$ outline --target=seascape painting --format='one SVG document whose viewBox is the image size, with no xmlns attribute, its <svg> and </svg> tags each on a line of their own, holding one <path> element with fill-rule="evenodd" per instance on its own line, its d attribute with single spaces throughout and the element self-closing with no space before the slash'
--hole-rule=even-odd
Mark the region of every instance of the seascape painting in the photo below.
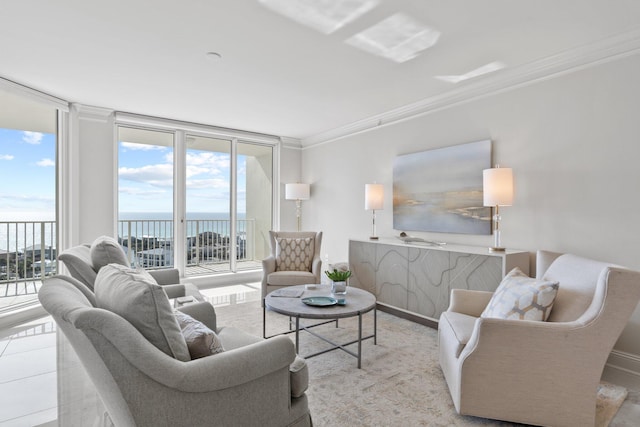
<svg viewBox="0 0 640 427">
<path fill-rule="evenodd" d="M 394 229 L 404 231 L 424 231 L 449 233 L 488 235 L 492 234 L 491 207 L 483 207 L 483 170 L 491 167 L 491 140 L 485 140 L 455 146 L 398 156 L 393 164 L 393 219 Z"/>
</svg>

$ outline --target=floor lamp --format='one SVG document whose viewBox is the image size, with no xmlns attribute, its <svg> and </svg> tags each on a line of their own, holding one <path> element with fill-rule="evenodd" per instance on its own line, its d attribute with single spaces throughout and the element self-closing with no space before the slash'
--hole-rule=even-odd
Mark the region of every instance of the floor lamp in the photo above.
<svg viewBox="0 0 640 427">
<path fill-rule="evenodd" d="M 365 210 L 372 210 L 372 233 L 369 240 L 378 240 L 376 234 L 375 215 L 375 211 L 383 209 L 384 195 L 384 188 L 382 184 L 365 184 Z"/>
<path fill-rule="evenodd" d="M 310 185 L 301 183 L 291 183 L 285 185 L 285 200 L 296 200 L 297 231 L 301 231 L 301 201 L 310 199 Z"/>
<path fill-rule="evenodd" d="M 500 168 L 497 164 L 495 168 L 487 169 L 483 170 L 483 201 L 484 206 L 491 206 L 495 209 L 493 217 L 494 229 L 494 246 L 489 248 L 489 252 L 504 252 L 505 248 L 501 246 L 500 235 L 501 231 L 499 225 L 501 218 L 499 212 L 499 206 L 511 206 L 513 201 L 514 194 L 513 181 L 513 174 L 511 168 Z"/>
</svg>

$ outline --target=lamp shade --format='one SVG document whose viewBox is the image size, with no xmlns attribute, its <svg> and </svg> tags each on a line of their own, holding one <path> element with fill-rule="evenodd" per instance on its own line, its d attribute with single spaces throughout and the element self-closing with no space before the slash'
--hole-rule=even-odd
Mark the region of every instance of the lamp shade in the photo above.
<svg viewBox="0 0 640 427">
<path fill-rule="evenodd" d="M 384 188 L 382 184 L 365 184 L 365 210 L 379 210 L 383 209 L 384 195 Z"/>
<path fill-rule="evenodd" d="M 511 206 L 513 202 L 514 193 L 512 168 L 492 168 L 483 170 L 483 202 L 484 206 Z"/>
<path fill-rule="evenodd" d="M 285 185 L 285 200 L 308 200 L 310 197 L 310 185 L 302 183 L 291 183 Z"/>
</svg>

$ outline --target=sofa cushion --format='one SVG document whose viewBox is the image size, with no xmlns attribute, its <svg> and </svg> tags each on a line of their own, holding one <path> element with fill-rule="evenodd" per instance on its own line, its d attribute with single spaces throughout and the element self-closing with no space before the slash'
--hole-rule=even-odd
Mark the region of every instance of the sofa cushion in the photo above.
<svg viewBox="0 0 640 427">
<path fill-rule="evenodd" d="M 276 238 L 276 271 L 310 271 L 313 257 L 314 245 L 314 238 Z"/>
<path fill-rule="evenodd" d="M 184 337 L 192 360 L 223 352 L 224 348 L 216 333 L 202 323 L 190 316 L 179 311 L 175 311 L 176 318 L 181 329 L 183 337 Z"/>
<path fill-rule="evenodd" d="M 473 332 L 477 318 L 477 317 L 450 311 L 446 311 L 441 314 L 438 327 L 440 334 L 446 334 L 451 337 L 453 337 L 455 341 L 452 340 L 454 348 L 454 353 L 456 358 L 458 357 L 468 342 Z"/>
<path fill-rule="evenodd" d="M 297 271 L 281 271 L 272 273 L 267 276 L 267 282 L 269 286 L 289 286 L 303 284 L 313 284 L 317 281 L 316 277 L 313 273 L 309 272 Z"/>
<path fill-rule="evenodd" d="M 546 321 L 551 311 L 559 286 L 558 282 L 530 278 L 516 267 L 504 277 L 483 313 L 481 317 L 523 320 Z"/>
<path fill-rule="evenodd" d="M 168 355 L 182 361 L 191 360 L 188 348 L 168 298 L 164 291 L 147 272 L 141 269 L 133 269 L 117 264 L 109 264 L 100 269 L 96 279 L 95 288 L 95 294 L 97 307 L 111 311 L 122 317 L 130 323 L 153 345 Z"/>
<path fill-rule="evenodd" d="M 98 271 L 103 267 L 109 264 L 118 264 L 126 266 L 131 266 L 122 248 L 116 239 L 108 236 L 100 236 L 92 244 L 90 250 L 90 255 L 94 270 Z"/>
</svg>

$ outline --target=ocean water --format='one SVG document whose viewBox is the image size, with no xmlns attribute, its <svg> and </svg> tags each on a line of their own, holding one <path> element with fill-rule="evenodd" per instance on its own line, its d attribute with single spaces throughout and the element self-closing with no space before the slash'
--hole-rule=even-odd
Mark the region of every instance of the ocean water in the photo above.
<svg viewBox="0 0 640 427">
<path fill-rule="evenodd" d="M 38 212 L 4 213 L 0 212 L 0 250 L 12 252 L 21 251 L 34 245 L 40 245 L 43 240 L 45 245 L 55 247 L 56 238 L 55 227 L 48 221 L 53 221 L 53 214 Z M 172 212 L 122 212 L 119 217 L 118 226 L 118 237 L 149 237 L 169 240 L 173 235 Z M 195 212 L 187 214 L 187 236 L 194 236 L 203 232 L 214 232 L 224 236 L 229 236 L 229 214 L 218 212 Z M 246 213 L 238 213 L 238 234 L 242 237 L 250 225 L 250 221 L 246 221 Z"/>
</svg>

